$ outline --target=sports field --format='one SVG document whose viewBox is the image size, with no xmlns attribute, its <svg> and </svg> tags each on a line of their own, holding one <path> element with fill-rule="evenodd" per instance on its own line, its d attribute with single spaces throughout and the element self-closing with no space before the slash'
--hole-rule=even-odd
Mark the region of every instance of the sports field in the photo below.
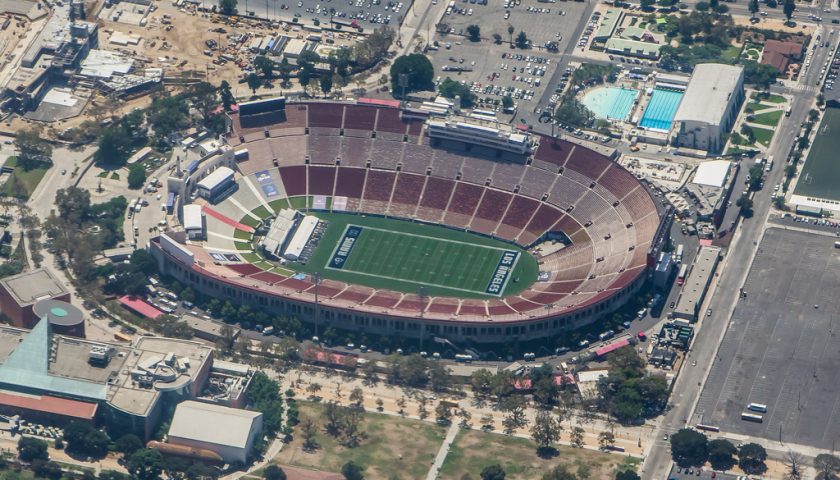
<svg viewBox="0 0 840 480">
<path fill-rule="evenodd" d="M 478 235 L 437 226 L 416 223 L 400 220 L 339 213 L 314 213 L 329 222 L 329 226 L 308 264 L 289 264 L 293 269 L 309 272 L 318 271 L 324 277 L 374 287 L 414 293 L 422 286 L 431 295 L 477 298 L 499 297 L 521 291 L 536 280 L 538 267 L 535 259 L 517 246 Z"/>
<path fill-rule="evenodd" d="M 794 194 L 798 195 L 823 198 L 834 200 L 840 200 L 840 162 L 837 153 L 840 149 L 840 108 L 827 108 L 820 124 L 815 138 L 794 190 Z"/>
</svg>

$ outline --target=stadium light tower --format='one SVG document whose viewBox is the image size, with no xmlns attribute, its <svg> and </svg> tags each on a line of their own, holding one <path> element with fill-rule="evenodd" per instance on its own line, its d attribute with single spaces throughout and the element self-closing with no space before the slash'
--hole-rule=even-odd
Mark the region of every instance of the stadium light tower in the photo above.
<svg viewBox="0 0 840 480">
<path fill-rule="evenodd" d="M 424 320 L 425 299 L 426 295 L 426 288 L 421 286 L 418 291 L 419 301 L 420 336 L 420 351 L 423 351 L 423 346 L 425 329 Z"/>
<path fill-rule="evenodd" d="M 321 278 L 320 273 L 316 271 L 312 275 L 314 281 L 315 291 L 315 313 L 314 320 L 315 336 L 318 337 L 319 310 L 319 286 Z"/>
</svg>

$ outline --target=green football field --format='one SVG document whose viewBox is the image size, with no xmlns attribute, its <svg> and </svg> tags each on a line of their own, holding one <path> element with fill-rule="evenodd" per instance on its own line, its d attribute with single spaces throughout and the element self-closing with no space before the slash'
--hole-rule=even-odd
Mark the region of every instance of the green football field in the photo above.
<svg viewBox="0 0 840 480">
<path fill-rule="evenodd" d="M 840 149 L 840 108 L 827 108 L 825 112 L 794 190 L 794 194 L 798 195 L 840 200 L 840 164 L 837 153 Z"/>
<path fill-rule="evenodd" d="M 367 286 L 414 293 L 424 286 L 429 295 L 474 298 L 498 297 L 519 292 L 534 282 L 538 273 L 538 265 L 534 258 L 517 246 L 501 241 L 470 233 L 437 226 L 386 218 L 336 213 L 312 213 L 329 222 L 328 228 L 307 264 L 288 264 L 291 268 L 309 273 L 317 271 L 324 277 Z"/>
</svg>

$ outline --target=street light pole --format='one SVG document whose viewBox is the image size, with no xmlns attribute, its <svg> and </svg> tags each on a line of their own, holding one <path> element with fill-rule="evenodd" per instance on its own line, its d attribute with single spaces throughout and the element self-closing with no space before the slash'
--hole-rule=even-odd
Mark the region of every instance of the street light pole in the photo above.
<svg viewBox="0 0 840 480">
<path fill-rule="evenodd" d="M 418 292 L 419 300 L 419 308 L 420 330 L 420 351 L 423 351 L 424 335 L 425 332 L 424 317 L 426 291 L 425 287 L 420 287 Z"/>
<path fill-rule="evenodd" d="M 315 336 L 318 337 L 319 310 L 319 293 L 320 273 L 316 271 L 313 273 L 313 277 L 315 289 L 315 313 L 314 320 Z"/>
</svg>

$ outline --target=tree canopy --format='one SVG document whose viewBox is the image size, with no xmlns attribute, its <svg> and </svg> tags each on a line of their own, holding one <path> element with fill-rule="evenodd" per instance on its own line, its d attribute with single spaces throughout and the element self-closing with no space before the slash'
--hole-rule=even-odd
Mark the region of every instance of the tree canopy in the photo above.
<svg viewBox="0 0 840 480">
<path fill-rule="evenodd" d="M 447 98 L 454 100 L 456 96 L 460 97 L 460 101 L 461 107 L 468 108 L 472 107 L 476 98 L 475 94 L 471 92 L 470 87 L 448 77 L 442 81 L 438 87 L 440 94 Z"/>
<path fill-rule="evenodd" d="M 766 450 L 761 445 L 754 443 L 747 443 L 740 446 L 738 453 L 739 461 L 738 463 L 741 469 L 747 473 L 753 475 L 759 475 L 765 472 L 767 468 L 765 462 L 767 455 Z"/>
<path fill-rule="evenodd" d="M 670 437 L 672 458 L 680 467 L 693 467 L 703 465 L 707 460 L 709 456 L 709 446 L 707 437 L 703 433 L 689 429 L 681 429 Z"/>
<path fill-rule="evenodd" d="M 611 367 L 609 375 L 599 381 L 598 386 L 602 408 L 609 412 L 621 422 L 631 422 L 650 417 L 659 413 L 662 409 L 667 399 L 667 385 L 664 377 L 657 375 L 647 375 L 644 368 L 644 362 L 630 345 L 612 353 L 609 360 Z"/>
<path fill-rule="evenodd" d="M 162 454 L 157 449 L 152 449 L 144 448 L 133 453 L 129 458 L 127 462 L 126 467 L 130 474 L 135 478 L 139 480 L 158 480 L 163 472 L 164 462 Z"/>
<path fill-rule="evenodd" d="M 432 82 L 434 74 L 434 68 L 431 62 L 425 55 L 419 54 L 410 54 L 398 57 L 393 63 L 390 69 L 391 85 L 392 91 L 395 95 L 401 94 L 402 90 L 399 79 L 401 75 L 407 75 L 407 81 L 406 92 L 431 89 L 433 86 Z"/>
<path fill-rule="evenodd" d="M 64 426 L 64 439 L 67 443 L 67 450 L 71 452 L 76 452 L 90 457 L 99 458 L 103 458 L 107 453 L 110 442 L 110 438 L 102 431 L 85 422 L 73 421 Z"/>
<path fill-rule="evenodd" d="M 737 454 L 737 449 L 729 440 L 723 439 L 715 439 L 709 442 L 708 453 L 709 451 L 709 461 L 714 469 L 723 471 L 731 469 L 736 463 L 734 456 Z"/>
<path fill-rule="evenodd" d="M 15 140 L 15 145 L 18 151 L 18 166 L 24 170 L 31 170 L 40 167 L 52 165 L 52 148 L 51 144 L 41 137 L 41 130 L 35 127 L 18 131 Z"/>
</svg>

